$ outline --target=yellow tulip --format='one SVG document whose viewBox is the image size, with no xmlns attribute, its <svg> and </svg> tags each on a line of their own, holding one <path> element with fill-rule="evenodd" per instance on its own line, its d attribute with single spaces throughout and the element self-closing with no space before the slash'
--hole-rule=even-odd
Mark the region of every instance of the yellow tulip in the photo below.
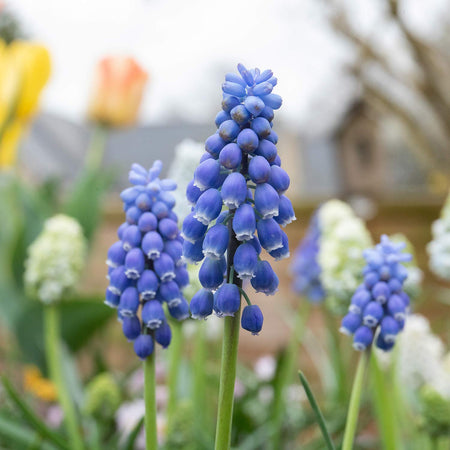
<svg viewBox="0 0 450 450">
<path fill-rule="evenodd" d="M 49 380 L 43 377 L 38 367 L 34 366 L 25 366 L 23 374 L 23 379 L 24 389 L 43 401 L 51 402 L 57 400 L 57 394 L 56 389 L 53 383 Z"/>
<path fill-rule="evenodd" d="M 101 60 L 98 65 L 95 75 L 93 91 L 88 107 L 88 117 L 92 120 L 108 126 L 123 126 L 132 125 L 136 121 L 144 90 L 148 77 L 147 73 L 139 66 L 135 60 L 129 57 L 108 57 Z"/>
</svg>

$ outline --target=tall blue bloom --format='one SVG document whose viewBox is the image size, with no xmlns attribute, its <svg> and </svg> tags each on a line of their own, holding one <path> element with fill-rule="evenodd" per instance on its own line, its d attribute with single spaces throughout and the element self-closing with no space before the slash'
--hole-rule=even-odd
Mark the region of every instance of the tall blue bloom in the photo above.
<svg viewBox="0 0 450 450">
<path fill-rule="evenodd" d="M 166 317 L 167 312 L 177 320 L 185 319 L 188 315 L 183 312 L 187 304 L 180 290 L 188 283 L 186 266 L 181 258 L 183 243 L 177 224 L 176 217 L 172 211 L 175 201 L 171 192 L 177 187 L 172 180 L 159 178 L 162 167 L 161 161 L 156 161 L 149 171 L 137 164 L 133 164 L 128 178 L 132 185 L 121 193 L 127 222 L 119 227 L 118 234 L 120 240 L 113 244 L 108 251 L 107 265 L 112 269 L 109 278 L 110 284 L 107 290 L 105 303 L 109 306 L 118 309 L 118 316 L 122 323 L 123 333 L 127 339 L 134 342 L 134 351 L 143 360 L 153 352 L 155 342 L 165 348 L 170 344 L 171 332 Z M 195 232 L 201 234 L 203 225 L 199 222 L 200 228 Z"/>
<path fill-rule="evenodd" d="M 320 231 L 317 210 L 312 217 L 306 234 L 295 252 L 293 260 L 290 269 L 294 279 L 293 284 L 293 288 L 295 292 L 306 297 L 310 302 L 315 303 L 322 302 L 326 296 L 320 278 L 321 267 L 318 262 Z"/>
<path fill-rule="evenodd" d="M 364 256 L 367 264 L 363 270 L 364 280 L 353 295 L 348 313 L 342 320 L 340 329 L 342 333 L 353 336 L 353 347 L 357 350 L 362 351 L 371 346 L 374 341 L 376 346 L 385 351 L 392 350 L 398 334 L 403 328 L 406 317 L 409 311 L 409 298 L 403 289 L 403 283 L 408 275 L 402 263 L 412 260 L 412 255 L 401 251 L 405 249 L 406 243 L 394 243 L 384 234 L 380 243 L 373 248 L 365 251 Z"/>
<path fill-rule="evenodd" d="M 191 311 L 194 318 L 204 319 L 213 312 L 220 316 L 239 314 L 242 290 L 242 280 L 248 279 L 256 291 L 271 295 L 277 291 L 278 279 L 268 262 L 260 259 L 261 246 L 276 260 L 289 257 L 289 246 L 287 236 L 279 229 L 296 219 L 291 202 L 284 194 L 289 185 L 289 176 L 281 166 L 276 147 L 278 137 L 272 127 L 274 111 L 281 107 L 281 97 L 272 92 L 277 82 L 271 70 L 247 69 L 239 63 L 238 68 L 239 74 L 232 73 L 226 74 L 223 90 L 222 110 L 216 115 L 215 122 L 218 129 L 205 143 L 206 156 L 202 157 L 187 190 L 187 196 L 194 209 L 183 221 L 182 236 L 190 242 L 183 244 L 184 259 L 190 262 L 203 262 L 198 276 L 204 289 L 194 296 Z M 246 309 L 242 327 L 256 334 L 262 326 L 263 318 L 259 308 Z M 214 307 L 212 307 L 212 291 L 217 291 L 214 296 Z"/>
</svg>

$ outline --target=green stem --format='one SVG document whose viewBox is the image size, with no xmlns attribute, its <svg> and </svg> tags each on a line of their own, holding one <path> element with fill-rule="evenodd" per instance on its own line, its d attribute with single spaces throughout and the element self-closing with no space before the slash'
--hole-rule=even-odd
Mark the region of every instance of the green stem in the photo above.
<svg viewBox="0 0 450 450">
<path fill-rule="evenodd" d="M 193 396 L 195 413 L 196 433 L 203 435 L 208 428 L 206 424 L 207 411 L 207 407 L 205 387 L 207 384 L 205 368 L 207 357 L 207 352 L 205 330 L 205 323 L 199 323 L 197 329 L 195 338 L 193 360 Z"/>
<path fill-rule="evenodd" d="M 86 167 L 91 170 L 97 170 L 100 166 L 102 162 L 103 157 L 106 146 L 108 130 L 104 125 L 96 124 L 93 125 L 86 157 Z"/>
<path fill-rule="evenodd" d="M 44 318 L 45 342 L 47 362 L 51 378 L 56 387 L 60 404 L 64 413 L 64 418 L 69 436 L 70 441 L 69 444 L 72 449 L 77 450 L 82 450 L 84 448 L 74 404 L 69 394 L 65 381 L 61 364 L 62 359 L 59 334 L 60 332 L 60 318 L 57 305 L 47 305 L 44 309 Z"/>
<path fill-rule="evenodd" d="M 146 450 L 157 450 L 158 446 L 157 441 L 157 432 L 156 409 L 156 387 L 155 364 L 155 351 L 153 351 L 151 355 L 144 360 L 144 390 L 145 412 L 145 420 Z"/>
<path fill-rule="evenodd" d="M 358 417 L 363 383 L 366 369 L 369 357 L 369 354 L 366 350 L 360 357 L 351 393 L 350 402 L 348 410 L 343 442 L 342 450 L 352 450 L 356 431 Z"/>
<path fill-rule="evenodd" d="M 178 384 L 182 350 L 182 322 L 174 321 L 171 322 L 172 334 L 171 344 L 169 348 L 169 362 L 168 385 L 167 421 L 168 425 L 168 430 L 171 430 L 174 416 L 176 412 L 178 400 Z"/>
</svg>

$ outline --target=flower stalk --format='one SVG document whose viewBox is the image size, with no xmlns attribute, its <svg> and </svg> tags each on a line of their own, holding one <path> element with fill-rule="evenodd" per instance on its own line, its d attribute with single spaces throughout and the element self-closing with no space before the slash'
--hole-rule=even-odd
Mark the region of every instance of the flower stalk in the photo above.
<svg viewBox="0 0 450 450">
<path fill-rule="evenodd" d="M 155 363 L 155 352 L 152 352 L 144 361 L 144 390 L 145 412 L 145 430 L 146 450 L 157 450 L 158 446 L 157 441 L 157 428 L 156 405 L 156 386 Z"/>
<path fill-rule="evenodd" d="M 170 348 L 169 363 L 168 386 L 169 395 L 168 399 L 167 410 L 168 430 L 172 430 L 173 418 L 176 412 L 178 396 L 178 384 L 182 350 L 182 324 L 173 320 L 172 329 L 172 339 Z"/>
</svg>

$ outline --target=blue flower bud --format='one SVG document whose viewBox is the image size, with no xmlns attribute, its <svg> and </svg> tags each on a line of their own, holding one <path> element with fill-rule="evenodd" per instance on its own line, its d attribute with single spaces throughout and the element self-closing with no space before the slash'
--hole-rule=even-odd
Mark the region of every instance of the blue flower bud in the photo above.
<svg viewBox="0 0 450 450">
<path fill-rule="evenodd" d="M 245 107 L 253 116 L 257 117 L 261 112 L 264 108 L 265 106 L 264 102 L 258 97 L 256 96 L 249 96 L 244 100 L 244 105 Z"/>
<path fill-rule="evenodd" d="M 253 89 L 253 94 L 259 96 L 263 96 L 267 95 L 271 93 L 273 89 L 273 87 L 268 81 L 257 84 Z"/>
<path fill-rule="evenodd" d="M 152 205 L 152 201 L 150 197 L 147 193 L 143 192 L 136 198 L 135 202 L 136 206 L 142 211 L 149 211 Z"/>
<path fill-rule="evenodd" d="M 179 321 L 185 320 L 185 319 L 189 317 L 189 305 L 184 297 L 183 297 L 180 302 L 176 305 L 172 306 L 168 305 L 168 308 L 169 312 L 173 318 Z"/>
<path fill-rule="evenodd" d="M 261 253 L 262 248 L 258 238 L 255 236 L 253 236 L 252 239 L 248 240 L 247 242 L 252 245 L 255 249 L 258 255 Z"/>
<path fill-rule="evenodd" d="M 390 279 L 391 275 L 391 273 L 390 269 L 388 265 L 384 264 L 378 270 L 380 278 L 380 279 L 385 281 Z"/>
<path fill-rule="evenodd" d="M 174 281 L 168 281 L 161 284 L 159 288 L 159 294 L 162 299 L 166 301 L 168 305 L 175 306 L 181 301 L 182 297 L 178 284 Z"/>
<path fill-rule="evenodd" d="M 256 219 L 254 210 L 252 206 L 247 203 L 243 203 L 235 212 L 234 216 L 232 220 L 232 227 L 236 235 L 236 239 L 240 241 L 246 241 L 252 239 L 256 229 Z"/>
<path fill-rule="evenodd" d="M 212 187 L 215 186 L 216 181 L 220 174 L 220 166 L 219 162 L 213 159 L 207 159 L 201 163 L 196 169 L 194 175 L 194 185 L 203 191 Z"/>
<path fill-rule="evenodd" d="M 283 230 L 280 230 L 280 231 L 282 235 L 282 245 L 280 248 L 270 251 L 269 254 L 277 261 L 288 258 L 290 255 L 288 238 L 286 234 Z"/>
<path fill-rule="evenodd" d="M 132 206 L 127 209 L 126 214 L 126 220 L 128 224 L 132 225 L 136 225 L 142 213 L 142 212 L 139 208 L 135 206 Z"/>
<path fill-rule="evenodd" d="M 106 289 L 105 298 L 105 299 L 104 303 L 108 306 L 112 308 L 116 308 L 119 304 L 120 300 L 120 296 L 116 294 L 113 293 L 110 289 Z"/>
<path fill-rule="evenodd" d="M 255 77 L 255 83 L 257 83 L 258 84 L 268 80 L 273 76 L 273 74 L 272 70 L 268 69 L 266 70 L 265 70 L 259 75 Z"/>
<path fill-rule="evenodd" d="M 153 204 L 152 209 L 152 213 L 154 213 L 157 218 L 160 219 L 164 218 L 168 216 L 169 210 L 167 206 L 164 202 L 160 201 L 158 201 Z"/>
<path fill-rule="evenodd" d="M 224 93 L 238 97 L 244 97 L 246 93 L 246 91 L 244 87 L 240 84 L 229 81 L 225 81 L 222 85 L 222 89 Z"/>
<path fill-rule="evenodd" d="M 163 251 L 169 255 L 173 260 L 176 266 L 177 265 L 182 265 L 183 263 L 182 257 L 183 253 L 183 244 L 178 240 L 174 239 L 174 240 L 165 241 Z"/>
<path fill-rule="evenodd" d="M 140 217 L 138 222 L 138 226 L 139 230 L 143 233 L 147 233 L 147 232 L 156 230 L 157 228 L 158 220 L 156 216 L 151 212 L 144 212 Z"/>
<path fill-rule="evenodd" d="M 167 348 L 170 344 L 172 335 L 170 325 L 166 322 L 164 322 L 160 327 L 155 330 L 155 334 L 154 337 L 157 343 L 159 343 L 163 348 Z"/>
<path fill-rule="evenodd" d="M 387 303 L 386 302 L 390 294 L 390 290 L 388 284 L 382 281 L 380 281 L 375 284 L 372 289 L 372 294 L 374 299 L 381 304 Z"/>
<path fill-rule="evenodd" d="M 276 165 L 270 166 L 270 171 L 269 184 L 273 186 L 276 191 L 280 194 L 283 194 L 288 188 L 290 184 L 290 179 L 287 173 L 281 168 Z"/>
<path fill-rule="evenodd" d="M 233 141 L 238 135 L 240 130 L 239 126 L 235 121 L 231 120 L 227 120 L 222 123 L 219 127 L 218 132 L 219 130 L 219 135 L 224 141 L 229 142 Z"/>
<path fill-rule="evenodd" d="M 370 301 L 364 309 L 363 314 L 363 324 L 372 328 L 376 326 L 382 318 L 384 313 L 383 308 L 378 302 L 374 301 Z"/>
<path fill-rule="evenodd" d="M 175 205 L 175 198 L 172 193 L 164 191 L 159 194 L 159 200 L 166 204 L 167 208 L 169 209 L 168 213 L 166 217 L 170 217 L 169 216 L 172 211 L 171 210 Z"/>
<path fill-rule="evenodd" d="M 119 266 L 124 264 L 125 259 L 126 255 L 126 251 L 123 248 L 123 243 L 120 241 L 116 241 L 108 250 L 106 263 L 110 268 L 115 268 Z"/>
<path fill-rule="evenodd" d="M 394 343 L 399 332 L 400 328 L 398 323 L 393 317 L 389 316 L 385 316 L 381 322 L 380 328 L 380 332 L 385 342 L 390 343 Z"/>
<path fill-rule="evenodd" d="M 274 284 L 276 284 L 275 291 L 278 285 L 276 281 L 276 276 L 269 262 L 265 261 L 258 261 L 257 264 L 254 276 L 251 280 L 251 284 L 256 292 L 262 292 L 267 295 L 273 295 L 274 291 Z"/>
<path fill-rule="evenodd" d="M 242 328 L 249 331 L 254 335 L 258 335 L 262 328 L 263 324 L 263 319 L 264 321 L 263 315 L 258 305 L 247 305 L 243 310 L 241 320 L 241 324 Z"/>
<path fill-rule="evenodd" d="M 200 159 L 199 163 L 201 163 L 209 159 L 216 159 L 218 158 L 214 158 L 210 153 L 206 152 L 204 152 Z"/>
<path fill-rule="evenodd" d="M 129 176 L 128 178 L 130 183 L 134 185 L 145 185 L 147 182 L 147 176 L 132 170 L 129 172 Z"/>
<path fill-rule="evenodd" d="M 129 225 L 125 230 L 123 234 L 123 240 L 122 238 L 123 246 L 124 250 L 128 251 L 132 248 L 137 247 L 140 245 L 142 236 L 140 231 L 138 227 L 135 225 Z"/>
<path fill-rule="evenodd" d="M 151 336 L 147 334 L 140 334 L 134 342 L 134 350 L 136 354 L 140 359 L 144 360 L 153 353 L 154 347 L 153 340 Z"/>
<path fill-rule="evenodd" d="M 280 167 L 281 167 L 281 159 L 279 155 L 277 153 L 277 155 L 274 160 L 269 164 L 274 165 L 276 165 Z"/>
<path fill-rule="evenodd" d="M 237 144 L 241 150 L 247 153 L 251 153 L 255 151 L 258 147 L 259 143 L 258 135 L 252 129 L 246 128 L 238 133 L 237 140 Z M 259 120 L 259 117 L 253 120 L 252 124 L 257 120 Z M 264 118 L 260 120 L 265 120 Z"/>
<path fill-rule="evenodd" d="M 207 226 L 200 222 L 194 217 L 194 212 L 185 217 L 182 227 L 182 232 L 181 234 L 183 238 L 193 244 L 202 238 L 207 230 Z"/>
<path fill-rule="evenodd" d="M 239 278 L 244 279 L 250 279 L 254 276 L 256 269 L 258 261 L 258 255 L 252 244 L 245 243 L 240 245 L 236 250 L 233 260 L 233 264 Z"/>
<path fill-rule="evenodd" d="M 251 71 L 247 70 L 243 64 L 239 63 L 237 67 L 239 72 L 244 80 L 247 84 L 248 86 L 252 86 L 254 83 L 254 79 L 252 74 Z"/>
<path fill-rule="evenodd" d="M 271 123 L 274 118 L 274 113 L 273 109 L 267 106 L 261 111 L 260 116 L 260 117 L 264 117 L 266 119 Z"/>
<path fill-rule="evenodd" d="M 295 213 L 291 201 L 285 195 L 280 195 L 279 202 L 279 212 L 278 216 L 274 217 L 275 221 L 283 227 L 292 222 L 296 220 Z"/>
<path fill-rule="evenodd" d="M 207 231 L 202 247 L 204 256 L 209 257 L 214 259 L 218 259 L 222 257 L 227 249 L 228 244 L 229 240 L 229 232 L 227 226 L 220 224 L 216 224 Z"/>
<path fill-rule="evenodd" d="M 215 290 L 223 283 L 224 273 L 223 266 L 223 262 L 224 258 L 219 259 L 214 259 L 207 257 L 203 262 L 201 267 L 199 271 L 199 280 L 202 286 L 207 289 L 211 290 Z"/>
<path fill-rule="evenodd" d="M 228 143 L 221 151 L 219 156 L 219 160 L 220 164 L 226 168 L 231 169 L 237 169 L 241 163 L 242 157 L 242 151 L 236 143 Z"/>
<path fill-rule="evenodd" d="M 124 190 L 120 193 L 120 197 L 123 202 L 127 204 L 131 204 L 134 203 L 141 191 L 135 187 L 129 187 Z"/>
<path fill-rule="evenodd" d="M 251 116 L 250 112 L 247 109 L 243 104 L 240 104 L 233 108 L 230 113 L 231 117 L 234 121 L 240 125 L 244 125 L 245 124 L 250 120 Z"/>
<path fill-rule="evenodd" d="M 393 348 L 395 341 L 387 341 L 384 336 L 381 333 L 377 335 L 376 343 L 375 343 L 378 348 L 384 351 L 389 351 Z"/>
<path fill-rule="evenodd" d="M 371 271 L 366 274 L 364 278 L 364 283 L 367 288 L 367 289 L 371 289 L 379 280 L 380 278 L 378 273 L 374 271 Z"/>
<path fill-rule="evenodd" d="M 257 117 L 252 120 L 251 125 L 252 130 L 257 134 L 260 139 L 264 139 L 271 134 L 271 129 L 270 124 L 268 120 L 262 117 Z"/>
<path fill-rule="evenodd" d="M 276 132 L 272 129 L 271 132 L 267 138 L 266 137 L 267 140 L 275 145 L 278 143 L 278 136 Z M 271 160 L 268 161 L 272 163 L 275 163 L 276 161 L 276 165 L 281 165 L 281 160 L 279 156 L 277 155 L 276 157 Z"/>
<path fill-rule="evenodd" d="M 400 296 L 395 294 L 394 294 L 389 297 L 389 298 L 387 302 L 387 312 L 397 320 L 404 320 L 406 316 L 406 308 L 404 302 Z"/>
<path fill-rule="evenodd" d="M 177 189 L 177 185 L 176 181 L 166 178 L 161 180 L 160 181 L 160 186 L 162 191 L 173 191 Z M 169 193 L 167 192 L 161 192 L 160 194 L 160 198 L 165 196 Z M 173 204 L 170 208 L 174 206 Z"/>
<path fill-rule="evenodd" d="M 217 218 L 221 212 L 222 206 L 222 200 L 221 193 L 216 189 L 211 188 L 203 192 L 197 201 L 193 211 L 195 220 L 196 219 L 203 224 L 207 225 Z"/>
<path fill-rule="evenodd" d="M 126 222 L 124 222 L 118 227 L 117 234 L 119 239 L 122 240 L 123 240 L 123 236 L 125 231 L 129 226 L 130 225 Z"/>
<path fill-rule="evenodd" d="M 274 88 L 277 85 L 278 81 L 276 77 L 272 77 L 268 80 L 267 80 Z"/>
<path fill-rule="evenodd" d="M 242 174 L 237 172 L 232 172 L 234 173 L 229 174 L 222 185 L 221 196 L 224 204 L 230 208 L 236 208 L 245 202 L 247 194 L 247 186 L 245 178 Z"/>
<path fill-rule="evenodd" d="M 195 205 L 196 202 L 200 196 L 202 192 L 198 187 L 194 186 L 194 180 L 191 180 L 188 185 L 186 189 L 186 196 L 188 201 L 191 205 Z"/>
<path fill-rule="evenodd" d="M 152 329 L 156 329 L 161 326 L 161 324 L 165 321 L 165 317 L 164 310 L 161 304 L 158 300 L 149 300 L 144 303 L 141 314 L 144 325 L 148 328 Z"/>
<path fill-rule="evenodd" d="M 137 288 L 143 300 L 149 300 L 154 298 L 157 292 L 159 283 L 156 274 L 151 270 L 144 270 L 141 275 L 137 283 Z"/>
<path fill-rule="evenodd" d="M 393 278 L 388 281 L 388 285 L 390 292 L 399 294 L 398 293 L 402 290 L 402 284 L 398 279 L 394 278 Z"/>
<path fill-rule="evenodd" d="M 282 234 L 279 226 L 274 219 L 270 218 L 270 219 L 257 220 L 257 226 L 258 238 L 262 247 L 267 251 L 270 252 L 279 248 L 283 246 Z"/>
<path fill-rule="evenodd" d="M 261 99 L 263 100 L 264 104 L 270 107 L 275 110 L 280 108 L 282 103 L 282 100 L 280 96 L 272 93 L 273 94 L 265 95 L 267 96 L 262 96 Z"/>
<path fill-rule="evenodd" d="M 245 81 L 239 75 L 232 73 L 227 73 L 225 76 L 225 80 L 228 81 L 240 84 L 242 86 L 245 88 L 247 85 Z"/>
<path fill-rule="evenodd" d="M 124 316 L 122 320 L 122 327 L 123 333 L 128 340 L 131 341 L 135 340 L 140 334 L 141 332 L 141 326 L 140 321 L 136 316 L 128 317 Z"/>
<path fill-rule="evenodd" d="M 144 235 L 141 246 L 142 250 L 149 259 L 155 259 L 159 258 L 164 246 L 164 242 L 161 236 L 158 232 L 154 231 L 150 231 Z"/>
<path fill-rule="evenodd" d="M 133 316 L 136 314 L 139 307 L 139 294 L 136 288 L 130 286 L 125 289 L 122 293 L 120 297 L 120 301 L 118 309 L 123 317 L 128 317 Z"/>
<path fill-rule="evenodd" d="M 266 183 L 261 183 L 263 184 L 258 184 L 255 190 L 255 207 L 263 219 L 269 219 L 279 214 L 279 206 L 280 198 L 278 194 L 274 188 L 270 184 Z"/>
<path fill-rule="evenodd" d="M 154 261 L 154 270 L 157 275 L 162 282 L 169 281 L 175 278 L 175 268 L 173 260 L 168 254 L 162 252 L 159 258 Z"/>
<path fill-rule="evenodd" d="M 367 305 L 371 300 L 371 295 L 369 291 L 364 288 L 362 289 L 358 289 L 353 296 L 351 300 L 351 303 L 349 307 L 349 311 L 355 314 L 361 314 Z"/>
<path fill-rule="evenodd" d="M 403 291 L 398 294 L 401 298 L 402 299 L 406 309 L 406 313 L 407 312 L 409 311 L 410 303 L 410 298 L 408 294 L 405 292 Z"/>
<path fill-rule="evenodd" d="M 197 319 L 205 319 L 212 314 L 214 301 L 214 296 L 212 292 L 205 289 L 201 289 L 195 293 L 190 303 L 190 309 L 192 318 Z"/>
<path fill-rule="evenodd" d="M 140 248 L 132 248 L 127 254 L 125 260 L 125 274 L 128 278 L 133 279 L 138 279 L 144 270 L 145 266 L 145 258 L 143 253 Z"/>
<path fill-rule="evenodd" d="M 203 243 L 204 239 L 202 238 L 194 243 L 187 240 L 183 241 L 183 259 L 187 262 L 191 264 L 195 264 L 203 260 L 204 256 L 203 251 Z"/>
<path fill-rule="evenodd" d="M 224 94 L 222 102 L 222 107 L 224 111 L 229 112 L 236 106 L 240 104 L 240 100 L 236 97 L 226 94 Z"/>
<path fill-rule="evenodd" d="M 226 142 L 222 139 L 218 133 L 215 133 L 206 140 L 205 144 L 205 148 L 208 153 L 216 159 L 226 144 Z M 225 114 L 229 115 L 228 114 L 223 112 Z M 228 117 L 227 121 L 230 118 Z"/>
<path fill-rule="evenodd" d="M 218 128 L 223 121 L 231 119 L 230 114 L 225 111 L 222 110 L 218 112 L 215 118 L 215 124 Z"/>
<path fill-rule="evenodd" d="M 216 294 L 214 297 L 214 310 L 219 317 L 228 316 L 233 316 L 239 309 L 241 301 L 239 288 L 234 284 L 229 283 L 225 283 L 218 289 Z"/>
<path fill-rule="evenodd" d="M 171 240 L 176 238 L 179 232 L 177 223 L 170 219 L 167 218 L 161 219 L 158 224 L 158 229 L 160 233 L 163 238 Z"/>
<path fill-rule="evenodd" d="M 362 319 L 360 314 L 356 314 L 352 312 L 349 312 L 342 320 L 340 330 L 343 334 L 350 335 L 354 334 L 357 329 L 362 325 Z"/>
<path fill-rule="evenodd" d="M 262 156 L 257 155 L 252 158 L 249 163 L 248 170 L 249 175 L 252 181 L 257 184 L 264 183 L 269 180 L 270 172 L 271 167 L 267 160 Z"/>
<path fill-rule="evenodd" d="M 179 266 L 175 268 L 175 281 L 181 290 L 189 285 L 189 274 L 185 266 Z"/>
<path fill-rule="evenodd" d="M 372 329 L 368 327 L 363 325 L 361 326 L 355 331 L 353 344 L 353 348 L 358 351 L 363 351 L 371 345 L 373 340 L 373 333 Z"/>
<path fill-rule="evenodd" d="M 108 288 L 113 294 L 118 295 L 122 293 L 125 288 L 129 286 L 129 281 L 125 273 L 125 266 L 119 266 L 112 271 L 110 275 L 110 284 Z"/>
<path fill-rule="evenodd" d="M 264 157 L 269 163 L 271 162 L 276 158 L 277 154 L 277 150 L 275 144 L 266 139 L 262 139 L 259 143 L 259 147 L 255 150 L 255 154 Z"/>
</svg>

